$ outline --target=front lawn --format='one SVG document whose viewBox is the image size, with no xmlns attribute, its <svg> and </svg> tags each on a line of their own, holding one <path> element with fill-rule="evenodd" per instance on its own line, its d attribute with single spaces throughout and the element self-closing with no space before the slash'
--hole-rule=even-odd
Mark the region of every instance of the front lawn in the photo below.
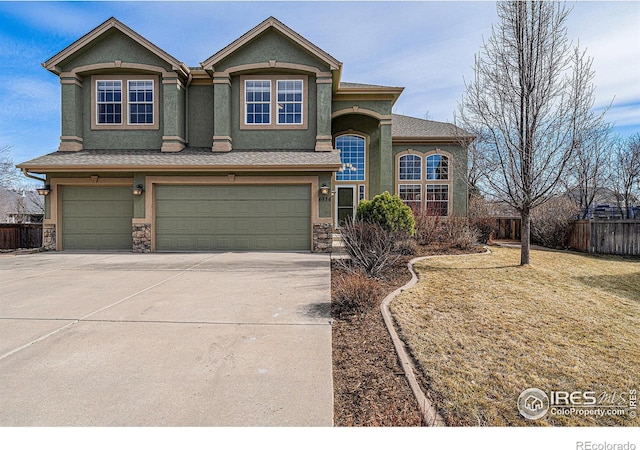
<svg viewBox="0 0 640 450">
<path fill-rule="evenodd" d="M 519 249 L 491 248 L 491 255 L 458 256 L 428 259 L 415 265 L 421 280 L 416 287 L 403 293 L 392 302 L 391 308 L 402 337 L 409 346 L 421 372 L 422 384 L 449 425 L 523 426 L 528 425 L 580 425 L 591 426 L 614 425 L 640 426 L 640 419 L 623 416 L 547 416 L 537 420 L 526 420 L 518 413 L 517 400 L 523 390 L 534 387 L 546 391 L 595 391 L 598 395 L 623 393 L 628 406 L 629 391 L 640 387 L 640 260 L 611 257 L 597 257 L 564 252 L 532 251 L 532 267 L 519 267 Z"/>
</svg>

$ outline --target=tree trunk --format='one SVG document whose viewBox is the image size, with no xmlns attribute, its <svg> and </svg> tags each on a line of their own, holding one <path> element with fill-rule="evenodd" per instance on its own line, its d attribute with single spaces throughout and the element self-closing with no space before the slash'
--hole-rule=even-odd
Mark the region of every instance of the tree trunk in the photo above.
<svg viewBox="0 0 640 450">
<path fill-rule="evenodd" d="M 522 209 L 521 212 L 521 259 L 520 266 L 528 266 L 530 263 L 530 247 L 531 217 L 529 209 Z"/>
</svg>

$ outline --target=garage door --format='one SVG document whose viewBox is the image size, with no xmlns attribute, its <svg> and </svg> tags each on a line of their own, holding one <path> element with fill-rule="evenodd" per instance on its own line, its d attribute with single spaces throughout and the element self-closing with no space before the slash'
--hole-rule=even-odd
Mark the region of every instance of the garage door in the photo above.
<svg viewBox="0 0 640 450">
<path fill-rule="evenodd" d="M 275 185 L 271 186 L 157 186 L 156 191 L 156 250 L 161 251 L 264 250 L 310 250 L 310 187 L 303 185 Z"/>
<path fill-rule="evenodd" d="M 131 189 L 127 187 L 78 187 L 64 186 L 62 190 L 62 250 L 132 250 L 132 231 L 133 201 Z"/>
</svg>

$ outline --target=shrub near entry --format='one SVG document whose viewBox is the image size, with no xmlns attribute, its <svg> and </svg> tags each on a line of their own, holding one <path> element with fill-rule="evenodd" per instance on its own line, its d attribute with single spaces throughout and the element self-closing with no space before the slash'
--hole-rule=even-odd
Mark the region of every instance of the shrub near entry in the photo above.
<svg viewBox="0 0 640 450">
<path fill-rule="evenodd" d="M 415 221 L 411 209 L 396 195 L 391 195 L 386 191 L 376 196 L 371 200 L 365 200 L 361 201 L 357 208 L 356 217 L 360 221 L 368 223 L 375 223 L 392 232 L 405 232 L 412 236 L 415 234 Z"/>
</svg>

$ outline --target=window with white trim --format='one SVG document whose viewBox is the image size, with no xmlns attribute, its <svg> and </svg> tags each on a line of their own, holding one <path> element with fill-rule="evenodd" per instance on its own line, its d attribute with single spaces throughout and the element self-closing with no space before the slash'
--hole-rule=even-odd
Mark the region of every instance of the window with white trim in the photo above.
<svg viewBox="0 0 640 450">
<path fill-rule="evenodd" d="M 278 124 L 303 124 L 302 110 L 303 104 L 303 80 L 277 80 L 277 92 Z"/>
<path fill-rule="evenodd" d="M 422 184 L 398 184 L 398 195 L 404 202 L 408 206 L 414 211 L 420 211 L 422 204 Z"/>
<path fill-rule="evenodd" d="M 129 124 L 154 124 L 154 84 L 153 80 L 130 80 L 128 83 L 128 88 Z"/>
<path fill-rule="evenodd" d="M 422 180 L 422 159 L 420 156 L 413 154 L 402 155 L 399 159 L 399 180 Z"/>
<path fill-rule="evenodd" d="M 366 159 L 366 143 L 363 137 L 355 135 L 340 135 L 335 140 L 335 148 L 340 150 L 341 164 L 341 168 L 336 174 L 336 181 L 365 181 L 366 177 L 366 169 L 365 165 Z"/>
<path fill-rule="evenodd" d="M 97 116 L 97 124 L 122 124 L 122 82 L 119 80 L 105 80 L 96 82 L 96 88 L 97 94 L 96 98 Z"/>
<path fill-rule="evenodd" d="M 425 206 L 425 211 L 427 215 L 438 216 L 449 216 L 449 185 L 428 184 L 426 185 Z"/>
<path fill-rule="evenodd" d="M 271 123 L 271 80 L 245 80 L 245 124 L 265 124 L 267 125 Z"/>
<path fill-rule="evenodd" d="M 449 180 L 449 159 L 447 156 L 439 154 L 429 155 L 426 159 L 426 180 Z"/>
<path fill-rule="evenodd" d="M 397 193 L 402 200 L 415 211 L 423 212 L 427 215 L 440 216 L 448 216 L 450 212 L 450 197 L 451 185 L 449 169 L 450 165 L 450 157 L 439 153 L 424 155 L 411 152 L 397 156 Z"/>
</svg>

